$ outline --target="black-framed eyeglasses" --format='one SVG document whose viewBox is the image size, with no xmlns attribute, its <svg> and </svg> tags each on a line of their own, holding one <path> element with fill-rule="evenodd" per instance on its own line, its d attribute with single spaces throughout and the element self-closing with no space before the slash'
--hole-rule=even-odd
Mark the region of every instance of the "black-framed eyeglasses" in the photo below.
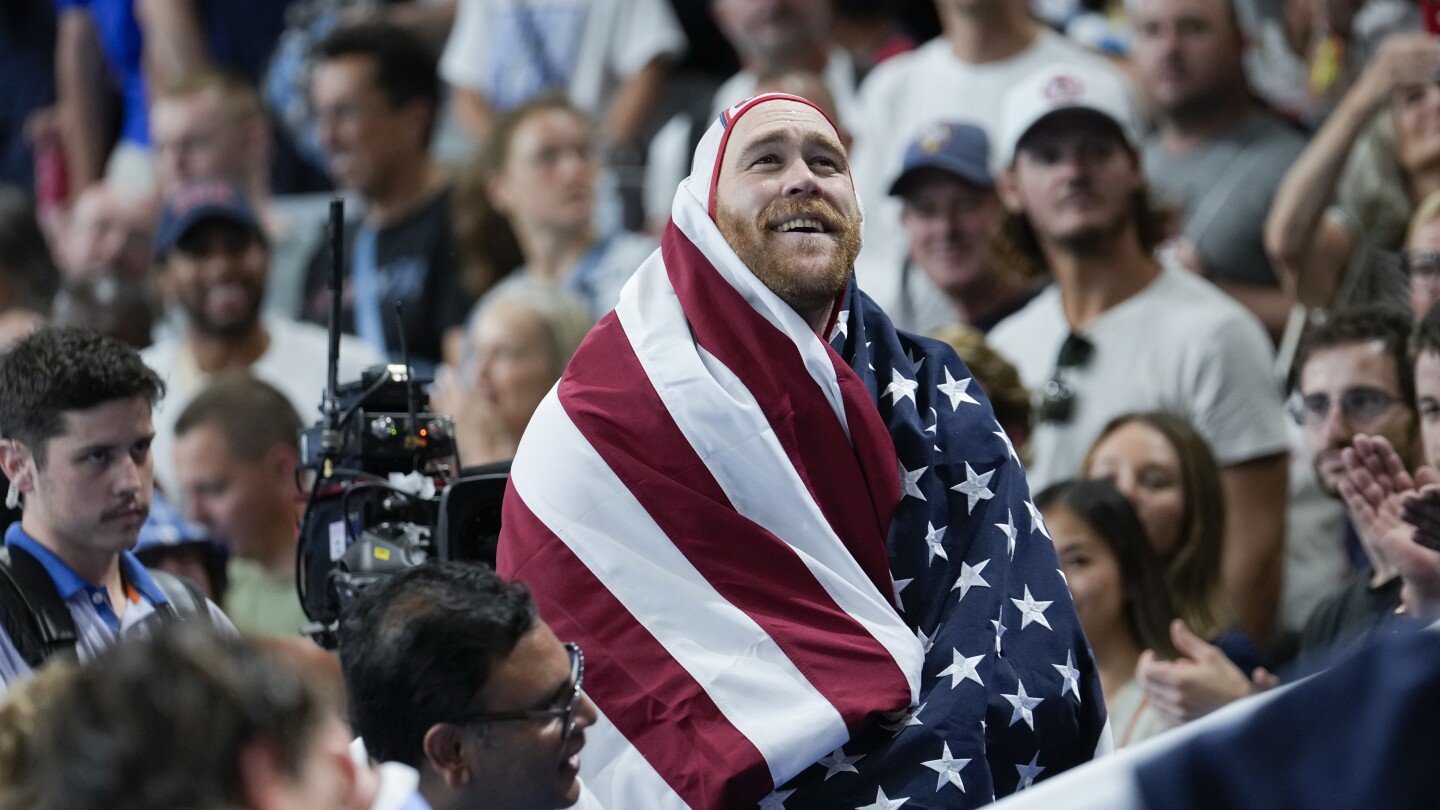
<svg viewBox="0 0 1440 810">
<path fill-rule="evenodd" d="M 1039 415 L 1042 422 L 1066 423 L 1074 417 L 1076 391 L 1067 379 L 1070 370 L 1086 366 L 1093 358 L 1095 347 L 1089 340 L 1072 332 L 1062 344 L 1051 379 L 1042 388 Z"/>
<path fill-rule="evenodd" d="M 1440 280 L 1440 252 L 1432 249 L 1410 249 L 1404 251 L 1402 255 L 1404 268 L 1410 277 L 1420 279 L 1430 283 L 1435 283 Z"/>
<path fill-rule="evenodd" d="M 1357 423 L 1367 423 L 1379 418 L 1392 404 L 1399 401 L 1397 397 L 1383 390 L 1368 386 L 1359 386 L 1343 390 L 1338 400 L 1341 412 L 1347 420 Z M 1292 417 L 1300 425 L 1318 425 L 1326 419 L 1335 403 L 1329 394 L 1317 392 L 1292 400 L 1290 409 Z"/>
<path fill-rule="evenodd" d="M 564 645 L 570 657 L 572 692 L 569 699 L 564 706 L 546 709 L 508 711 L 471 714 L 450 721 L 457 724 L 536 720 L 562 719 L 561 740 L 569 739 L 575 729 L 575 716 L 582 694 L 584 670 L 584 656 L 578 644 L 571 642 Z"/>
</svg>

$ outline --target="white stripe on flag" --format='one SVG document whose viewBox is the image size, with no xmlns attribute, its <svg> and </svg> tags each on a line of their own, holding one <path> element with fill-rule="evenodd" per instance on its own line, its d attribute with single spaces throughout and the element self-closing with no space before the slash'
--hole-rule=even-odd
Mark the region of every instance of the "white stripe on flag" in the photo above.
<svg viewBox="0 0 1440 810">
<path fill-rule="evenodd" d="M 888 653 L 908 680 L 912 702 L 917 699 L 924 654 L 917 639 L 897 614 L 888 594 L 881 594 L 834 531 L 773 432 L 758 402 L 735 374 L 701 348 L 665 337 L 686 333 L 685 317 L 665 275 L 644 278 L 615 310 L 643 368 L 680 430 L 739 512 L 790 545 L 836 604 L 863 626 Z"/>
<path fill-rule="evenodd" d="M 597 707 L 598 719 L 586 732 L 586 746 L 581 753 L 581 775 L 586 792 L 590 794 L 575 805 L 576 810 L 622 810 L 626 808 L 644 808 L 648 810 L 689 810 L 689 806 Z"/>
<path fill-rule="evenodd" d="M 849 739 L 847 729 L 835 708 L 815 689 L 756 622 L 719 595 L 668 538 L 572 422 L 553 390 L 539 406 L 525 437 L 526 451 L 517 454 L 511 479 L 516 492 L 539 520 L 546 525 L 705 690 L 729 722 L 755 745 L 765 759 L 774 779 L 788 778 Z M 562 503 L 546 495 L 564 492 Z"/>
</svg>

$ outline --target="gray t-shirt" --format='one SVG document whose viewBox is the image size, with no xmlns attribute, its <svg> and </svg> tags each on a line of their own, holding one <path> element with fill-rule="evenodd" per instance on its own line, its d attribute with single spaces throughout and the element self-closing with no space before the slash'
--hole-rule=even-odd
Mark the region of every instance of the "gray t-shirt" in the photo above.
<svg viewBox="0 0 1440 810">
<path fill-rule="evenodd" d="M 1263 228 L 1277 188 L 1288 169 L 1307 143 L 1303 135 L 1270 113 L 1256 111 L 1204 145 L 1182 155 L 1171 155 L 1163 148 L 1158 135 L 1149 136 L 1142 147 L 1145 173 L 1158 200 L 1182 208 L 1183 237 L 1196 247 L 1209 279 L 1274 287 L 1279 283 L 1263 247 Z"/>
</svg>

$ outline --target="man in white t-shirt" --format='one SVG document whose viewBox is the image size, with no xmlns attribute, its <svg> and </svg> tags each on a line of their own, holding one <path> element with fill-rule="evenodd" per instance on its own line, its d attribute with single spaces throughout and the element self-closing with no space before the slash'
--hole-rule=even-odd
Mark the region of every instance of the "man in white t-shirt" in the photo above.
<svg viewBox="0 0 1440 810">
<path fill-rule="evenodd" d="M 935 0 L 944 35 L 878 65 L 862 83 L 854 125 L 855 144 L 850 154 L 858 193 L 866 206 L 865 245 L 856 267 L 860 286 L 888 312 L 897 311 L 900 273 L 908 245 L 901 223 L 901 205 L 886 194 L 890 184 L 901 172 L 906 147 L 934 125 L 943 122 L 972 123 L 982 128 L 994 143 L 1001 98 L 1007 89 L 1034 71 L 1054 63 L 1083 65 L 1120 75 L 1102 59 L 1034 21 L 1026 0 Z M 949 306 L 943 295 L 930 284 L 931 296 L 920 296 L 942 311 Z"/>
<path fill-rule="evenodd" d="M 687 46 L 685 36 L 667 0 L 462 0 L 440 63 L 440 74 L 454 88 L 458 114 L 465 127 L 477 140 L 487 136 L 495 113 L 506 111 L 548 90 L 562 90 L 575 105 L 601 124 L 601 137 L 609 145 L 633 145 L 658 94 L 670 64 Z"/>
<path fill-rule="evenodd" d="M 181 495 L 173 460 L 174 424 L 188 402 L 218 373 L 245 369 L 285 393 L 305 423 L 315 421 L 327 377 L 328 337 L 323 328 L 279 317 L 261 317 L 260 311 L 269 271 L 269 250 L 260 222 L 238 187 L 225 181 L 200 181 L 182 186 L 166 200 L 156 241 L 156 258 L 187 320 L 182 334 L 153 345 L 141 353 L 146 363 L 166 381 L 166 393 L 155 408 L 155 478 L 172 501 Z M 341 382 L 358 378 L 362 369 L 386 362 L 378 352 L 365 343 L 347 335 L 341 341 L 339 376 Z"/>
<path fill-rule="evenodd" d="M 1055 278 L 1055 284 L 988 334 L 991 344 L 1014 363 L 1041 403 L 1032 443 L 1031 485 L 1038 488 L 1076 473 L 1091 442 L 1110 419 L 1132 411 L 1168 410 L 1188 418 L 1209 443 L 1220 465 L 1227 512 L 1222 571 L 1242 629 L 1263 645 L 1270 637 L 1281 587 L 1287 443 L 1278 383 L 1270 373 L 1272 349 L 1257 319 L 1213 285 L 1176 266 L 1158 264 L 1152 253 L 1164 232 L 1150 205 L 1135 136 L 1135 117 L 1125 84 L 1107 72 L 1052 66 L 1020 81 L 1004 99 L 997 151 L 1005 167 L 997 185 L 1009 215 L 1000 232 L 1014 253 Z"/>
</svg>

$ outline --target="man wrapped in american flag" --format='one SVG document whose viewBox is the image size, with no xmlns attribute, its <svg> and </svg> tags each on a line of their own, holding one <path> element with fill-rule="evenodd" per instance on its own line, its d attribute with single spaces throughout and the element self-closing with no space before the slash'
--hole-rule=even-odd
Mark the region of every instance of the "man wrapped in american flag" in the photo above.
<svg viewBox="0 0 1440 810">
<path fill-rule="evenodd" d="M 581 772 L 599 801 L 609 808 L 956 808 L 982 805 L 1091 758 L 1110 744 L 1098 677 L 1044 524 L 1031 502 L 1017 455 L 962 361 L 939 342 L 899 332 L 852 280 L 862 216 L 837 129 L 818 108 L 798 97 L 769 93 L 722 113 L 698 146 L 691 175 L 678 189 L 662 244 L 627 284 L 616 309 L 593 330 L 528 426 L 513 467 L 499 548 L 500 573 L 530 584 L 542 614 L 560 637 L 580 643 L 590 664 L 585 689 L 601 711 Z"/>
</svg>

